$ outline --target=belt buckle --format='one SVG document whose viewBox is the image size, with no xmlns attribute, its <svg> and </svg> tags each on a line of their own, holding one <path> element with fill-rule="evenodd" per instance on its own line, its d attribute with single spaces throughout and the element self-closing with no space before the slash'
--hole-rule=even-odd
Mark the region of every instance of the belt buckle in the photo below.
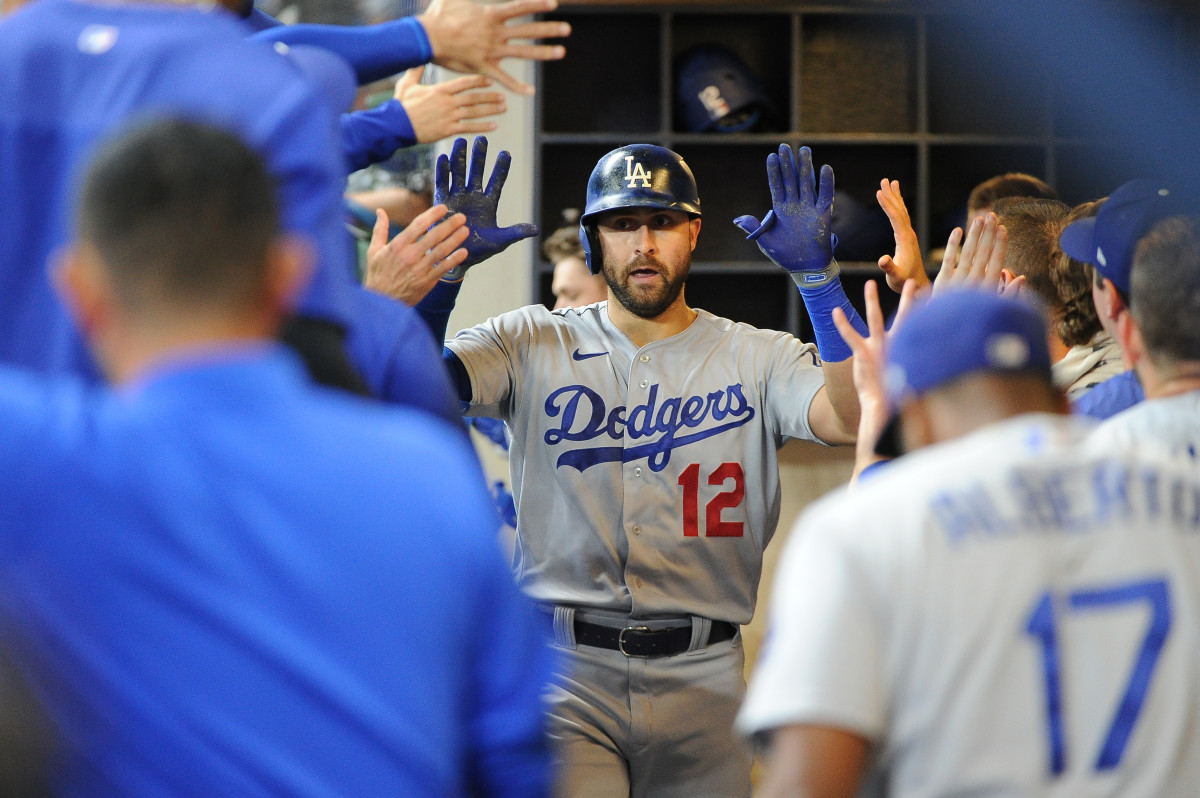
<svg viewBox="0 0 1200 798">
<path fill-rule="evenodd" d="M 630 631 L 639 632 L 651 632 L 655 631 L 646 626 L 626 626 L 620 630 L 618 638 L 618 651 L 628 658 L 648 658 L 650 655 L 642 654 L 632 654 L 626 651 L 624 646 L 625 642 L 625 634 Z"/>
</svg>

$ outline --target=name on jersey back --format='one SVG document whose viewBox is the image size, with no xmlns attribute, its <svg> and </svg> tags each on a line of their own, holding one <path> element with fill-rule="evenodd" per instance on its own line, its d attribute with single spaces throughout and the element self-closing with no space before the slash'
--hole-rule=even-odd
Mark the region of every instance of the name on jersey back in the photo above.
<svg viewBox="0 0 1200 798">
<path fill-rule="evenodd" d="M 1148 465 L 1134 467 L 1118 462 L 1109 461 L 1072 467 L 1015 469 L 1002 480 L 976 481 L 938 491 L 931 500 L 930 509 L 952 545 L 1020 534 L 1077 533 L 1102 530 L 1112 526 L 1137 530 L 1147 523 L 1168 521 L 1176 528 L 1192 533 L 1200 532 L 1200 480 L 1176 471 L 1161 471 Z"/>
</svg>

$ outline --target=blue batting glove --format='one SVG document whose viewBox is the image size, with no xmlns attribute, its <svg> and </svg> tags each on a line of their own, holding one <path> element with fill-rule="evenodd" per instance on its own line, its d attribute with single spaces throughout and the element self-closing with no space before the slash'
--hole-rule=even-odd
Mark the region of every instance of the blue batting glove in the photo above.
<svg viewBox="0 0 1200 798">
<path fill-rule="evenodd" d="M 799 149 L 799 169 L 788 144 L 781 144 L 777 154 L 773 153 L 767 157 L 767 174 L 773 206 L 762 222 L 750 215 L 739 217 L 733 221 L 760 249 L 772 261 L 792 274 L 802 288 L 819 287 L 832 279 L 834 241 L 831 231 L 832 206 L 834 193 L 834 176 L 831 166 L 821 167 L 819 191 L 817 190 L 810 149 L 804 146 Z"/>
<path fill-rule="evenodd" d="M 831 166 L 821 167 L 819 191 L 816 184 L 810 148 L 799 148 L 799 169 L 790 148 L 786 143 L 767 158 L 767 172 L 773 208 L 761 222 L 751 216 L 740 216 L 733 221 L 775 263 L 788 271 L 799 289 L 812 323 L 817 346 L 823 360 L 830 363 L 844 361 L 854 354 L 841 336 L 832 318 L 832 310 L 840 306 L 853 327 L 866 337 L 867 327 L 846 297 L 833 256 L 836 240 L 831 231 L 834 178 Z"/>
<path fill-rule="evenodd" d="M 479 136 L 474 139 L 469 175 L 467 169 L 466 138 L 455 138 L 450 156 L 440 155 L 436 162 L 434 204 L 445 204 L 451 213 L 461 212 L 466 216 L 469 236 L 463 246 L 468 252 L 467 260 L 443 276 L 442 280 L 448 282 L 460 281 L 468 268 L 504 250 L 513 243 L 540 234 L 537 224 L 526 223 L 503 228 L 497 227 L 496 212 L 502 189 L 510 169 L 511 155 L 505 150 L 498 154 L 486 189 L 482 188 L 488 143 L 486 137 Z"/>
</svg>

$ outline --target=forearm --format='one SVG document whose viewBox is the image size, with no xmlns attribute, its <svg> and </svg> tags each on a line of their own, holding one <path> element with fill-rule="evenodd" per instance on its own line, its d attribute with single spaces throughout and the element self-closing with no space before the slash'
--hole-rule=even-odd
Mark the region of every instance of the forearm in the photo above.
<svg viewBox="0 0 1200 798">
<path fill-rule="evenodd" d="M 860 397 L 860 420 L 857 433 L 855 463 L 850 484 L 856 484 L 861 476 L 871 468 L 885 459 L 876 453 L 876 447 L 880 436 L 888 421 L 888 411 L 885 403 L 873 401 L 864 402 Z"/>
<path fill-rule="evenodd" d="M 351 63 L 361 85 L 376 81 L 429 62 L 433 56 L 432 46 L 422 25 L 413 16 L 369 26 L 346 26 L 303 24 L 267 28 L 249 38 L 287 44 L 303 44 L 321 47 L 333 51 Z"/>
<path fill-rule="evenodd" d="M 372 109 L 342 114 L 340 118 L 340 141 L 350 171 L 356 171 L 374 163 L 378 163 L 388 159 L 399 149 L 416 144 L 416 136 L 407 114 L 399 101 L 391 99 Z"/>
<path fill-rule="evenodd" d="M 811 726 L 790 726 L 775 731 L 771 749 L 768 754 L 761 786 L 755 794 L 756 798 L 851 798 L 857 793 L 866 761 L 866 741 L 854 734 L 836 729 Z"/>
<path fill-rule="evenodd" d="M 852 357 L 852 350 L 837 328 L 832 316 L 834 308 L 841 308 L 850 324 L 864 337 L 868 332 L 865 324 L 847 297 L 838 272 L 839 268 L 836 261 L 832 261 L 824 273 L 798 272 L 792 273 L 793 280 L 797 285 L 813 328 L 815 341 L 822 359 L 825 363 L 847 361 Z M 811 287 L 813 274 L 833 274 L 817 287 Z"/>
<path fill-rule="evenodd" d="M 827 432 L 823 439 L 830 443 L 848 443 L 857 441 L 860 415 L 858 395 L 853 383 L 853 358 L 835 362 L 823 361 L 822 367 L 825 378 L 825 389 L 827 398 L 832 410 L 832 420 L 835 434 L 831 435 Z"/>
</svg>

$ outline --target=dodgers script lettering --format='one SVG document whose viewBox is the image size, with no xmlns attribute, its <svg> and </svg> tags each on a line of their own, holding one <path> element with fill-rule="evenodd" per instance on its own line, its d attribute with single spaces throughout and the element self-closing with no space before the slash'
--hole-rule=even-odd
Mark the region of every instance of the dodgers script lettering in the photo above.
<svg viewBox="0 0 1200 798">
<path fill-rule="evenodd" d="M 672 397 L 659 401 L 659 384 L 654 384 L 645 403 L 628 408 L 622 405 L 608 409 L 601 394 L 583 385 L 570 385 L 557 389 L 547 397 L 544 408 L 548 417 L 559 419 L 559 425 L 545 433 L 544 441 L 551 446 L 566 442 L 587 442 L 604 437 L 616 441 L 658 437 L 640 445 L 569 449 L 558 456 L 557 467 L 570 466 L 582 471 L 593 465 L 605 462 L 629 462 L 646 457 L 651 470 L 660 471 L 668 464 L 673 450 L 743 425 L 755 417 L 756 413 L 744 396 L 741 383 L 702 396 Z M 692 433 L 679 435 L 684 428 L 699 428 L 711 421 L 716 423 Z"/>
</svg>

